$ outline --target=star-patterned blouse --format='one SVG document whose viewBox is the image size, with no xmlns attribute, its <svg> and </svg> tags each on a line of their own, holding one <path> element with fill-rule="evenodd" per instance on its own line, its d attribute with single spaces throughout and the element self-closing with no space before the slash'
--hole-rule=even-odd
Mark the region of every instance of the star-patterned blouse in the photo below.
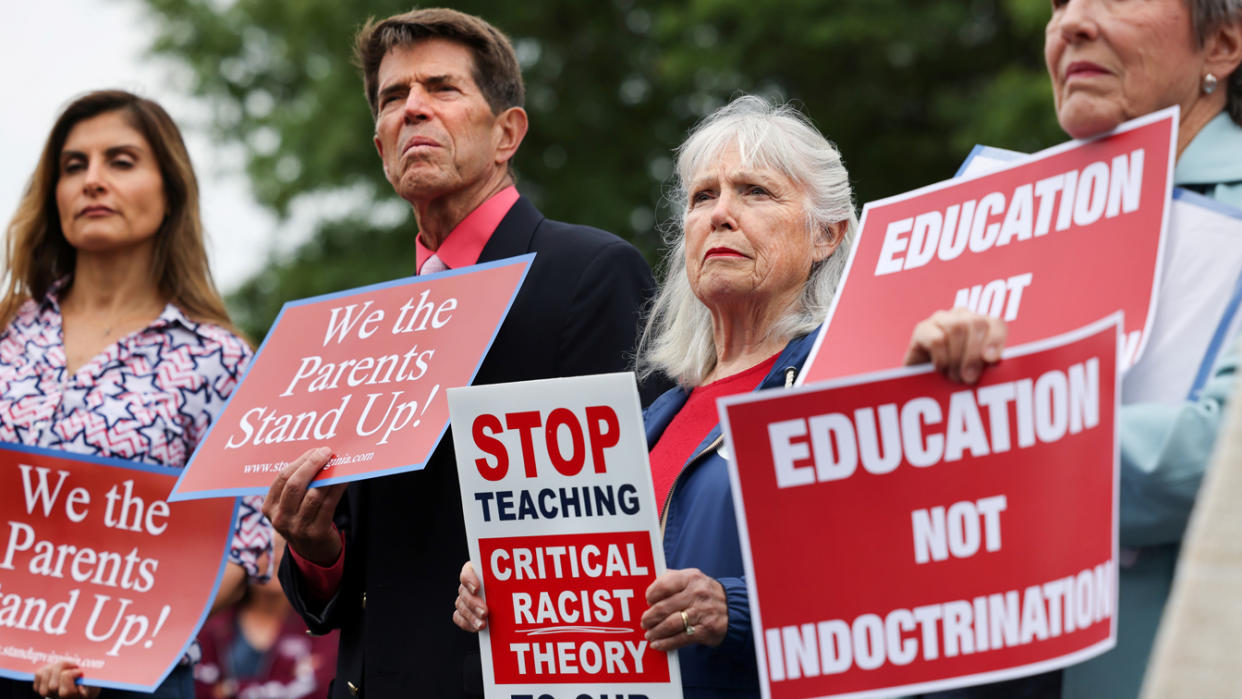
<svg viewBox="0 0 1242 699">
<path fill-rule="evenodd" d="M 193 322 L 171 303 L 151 325 L 117 341 L 70 375 L 67 369 L 58 296 L 60 283 L 41 301 L 28 300 L 0 336 L 0 441 L 182 468 L 239 381 L 251 353 L 244 341 L 217 325 Z M 270 575 L 272 530 L 261 514 L 262 497 L 242 497 L 228 559 L 244 567 L 249 578 L 264 580 Z"/>
</svg>

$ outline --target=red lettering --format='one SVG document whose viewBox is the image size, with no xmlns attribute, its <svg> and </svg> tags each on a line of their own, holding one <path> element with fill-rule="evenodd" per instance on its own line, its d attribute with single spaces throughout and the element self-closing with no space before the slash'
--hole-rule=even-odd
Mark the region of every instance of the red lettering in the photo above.
<svg viewBox="0 0 1242 699">
<path fill-rule="evenodd" d="M 545 436 L 548 448 L 549 457 L 557 471 L 566 476 L 573 476 L 581 472 L 585 462 L 584 436 L 576 416 L 570 410 L 563 408 L 557 408 L 550 413 L 545 427 Z M 561 425 L 568 426 L 572 443 L 572 451 L 569 457 L 565 457 L 562 451 L 559 438 Z"/>
<path fill-rule="evenodd" d="M 475 443 L 482 451 L 496 458 L 496 464 L 492 467 L 485 458 L 476 458 L 476 466 L 483 477 L 488 480 L 493 481 L 501 480 L 507 473 L 509 463 L 506 449 L 503 443 L 492 435 L 502 431 L 502 425 L 496 416 L 488 414 L 482 414 L 475 419 L 472 425 L 472 435 Z"/>
<path fill-rule="evenodd" d="M 526 476 L 530 478 L 536 477 L 537 471 L 533 445 L 533 430 L 541 425 L 542 420 L 538 411 L 525 411 L 506 414 L 506 427 L 511 430 L 520 430 L 520 441 L 522 449 L 523 460 Z"/>
<path fill-rule="evenodd" d="M 585 424 L 573 410 L 566 408 L 557 408 L 550 411 L 545 420 L 539 411 L 523 411 L 504 414 L 504 425 L 498 416 L 487 414 L 478 415 L 471 426 L 475 445 L 493 459 L 479 457 L 475 461 L 480 474 L 489 481 L 499 481 L 507 475 L 510 463 L 506 443 L 495 436 L 503 431 L 514 431 L 518 433 L 525 475 L 529 478 L 537 477 L 538 465 L 534 442 L 536 429 L 543 426 L 543 436 L 549 460 L 557 472 L 565 476 L 576 476 L 583 471 L 589 451 L 595 474 L 606 474 L 605 450 L 617 445 L 620 440 L 620 424 L 615 410 L 608 405 L 585 407 Z"/>
<path fill-rule="evenodd" d="M 586 408 L 587 428 L 590 442 L 595 473 L 600 474 L 607 472 L 603 451 L 607 448 L 617 445 L 620 437 L 619 422 L 614 410 L 608 406 L 591 406 Z M 601 424 L 607 428 L 601 430 Z"/>
</svg>

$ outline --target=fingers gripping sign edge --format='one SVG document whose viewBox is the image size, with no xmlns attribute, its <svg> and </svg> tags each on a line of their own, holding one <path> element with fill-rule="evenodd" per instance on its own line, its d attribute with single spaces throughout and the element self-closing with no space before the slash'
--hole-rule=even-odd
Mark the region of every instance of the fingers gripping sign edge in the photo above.
<svg viewBox="0 0 1242 699">
<path fill-rule="evenodd" d="M 326 446 L 309 450 L 287 465 L 275 478 L 265 499 L 263 510 L 275 529 L 282 534 L 291 547 L 303 558 L 322 565 L 330 565 L 339 557 L 341 542 L 332 518 L 347 485 L 342 483 L 312 489 L 311 484 L 330 459 L 331 449 Z"/>
</svg>

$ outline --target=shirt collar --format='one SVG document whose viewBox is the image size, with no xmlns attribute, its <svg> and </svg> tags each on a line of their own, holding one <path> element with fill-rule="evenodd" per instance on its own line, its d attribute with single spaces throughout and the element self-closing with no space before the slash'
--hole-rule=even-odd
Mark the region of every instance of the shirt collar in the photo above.
<svg viewBox="0 0 1242 699">
<path fill-rule="evenodd" d="M 64 289 L 68 284 L 70 277 L 66 276 L 52 282 L 43 298 L 38 301 L 38 307 L 40 311 L 53 310 L 58 314 L 60 313 L 59 301 L 59 297 Z"/>
<path fill-rule="evenodd" d="M 1242 180 L 1242 162 L 1235 155 L 1242 150 L 1242 129 L 1232 121 L 1227 112 L 1222 111 L 1204 126 L 1183 152 L 1174 169 L 1174 185 L 1195 184 L 1208 184 Z"/>
<path fill-rule="evenodd" d="M 476 264 L 484 247 L 504 217 L 520 197 L 515 186 L 511 185 L 493 195 L 469 214 L 453 229 L 435 251 L 424 246 L 421 234 L 416 238 L 416 268 L 421 270 L 426 260 L 435 253 L 451 270 Z"/>
<path fill-rule="evenodd" d="M 198 335 L 203 336 L 199 328 L 200 324 L 189 319 L 180 308 L 169 301 L 166 305 L 159 317 L 148 326 L 148 330 L 178 324 L 193 332 Z"/>
</svg>

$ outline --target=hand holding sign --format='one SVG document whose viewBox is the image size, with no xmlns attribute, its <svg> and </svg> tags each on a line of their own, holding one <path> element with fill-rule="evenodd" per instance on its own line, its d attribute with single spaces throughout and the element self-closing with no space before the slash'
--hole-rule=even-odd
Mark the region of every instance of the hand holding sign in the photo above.
<svg viewBox="0 0 1242 699">
<path fill-rule="evenodd" d="M 653 649 L 663 651 L 674 650 L 697 642 L 709 646 L 717 646 L 723 641 L 728 625 L 728 608 L 724 588 L 719 582 L 697 569 L 667 570 L 649 586 L 646 592 L 646 599 L 650 607 L 641 617 L 641 624 L 647 631 L 646 637 Z"/>
<path fill-rule="evenodd" d="M 299 556 L 322 566 L 329 566 L 339 557 L 341 549 L 340 537 L 333 521 L 334 512 L 347 487 L 345 482 L 319 488 L 309 488 L 312 482 L 329 462 L 332 450 L 326 446 L 309 450 L 282 469 L 270 488 L 263 506 L 264 514 Z"/>
<path fill-rule="evenodd" d="M 1005 321 L 958 307 L 950 310 L 937 311 L 916 326 L 913 332 L 904 363 L 909 366 L 931 362 L 937 370 L 951 380 L 969 383 L 977 381 L 984 367 L 999 361 L 1008 332 Z"/>
<path fill-rule="evenodd" d="M 36 694 L 46 697 L 52 697 L 93 699 L 99 695 L 102 690 L 98 687 L 76 684 L 83 676 L 82 670 L 76 664 L 64 661 L 60 661 L 51 665 L 45 666 L 36 672 L 33 685 Z"/>
<path fill-rule="evenodd" d="M 486 603 L 482 596 L 481 583 L 475 571 L 471 562 L 467 561 L 463 566 L 459 579 L 460 583 L 453 618 L 454 623 L 465 631 L 472 632 L 480 631 L 486 628 L 488 613 Z"/>
</svg>

